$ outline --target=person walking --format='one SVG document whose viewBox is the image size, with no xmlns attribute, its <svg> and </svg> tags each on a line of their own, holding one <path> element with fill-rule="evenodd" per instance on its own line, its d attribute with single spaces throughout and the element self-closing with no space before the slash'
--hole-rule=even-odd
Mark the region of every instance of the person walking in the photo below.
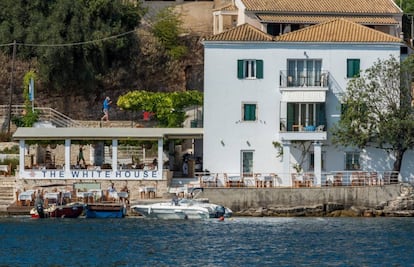
<svg viewBox="0 0 414 267">
<path fill-rule="evenodd" d="M 102 118 L 101 117 L 101 122 L 105 120 L 107 123 L 109 120 L 109 110 L 110 106 L 112 103 L 112 102 L 109 96 L 107 96 L 104 101 L 103 104 L 103 112 L 104 114 Z"/>
<path fill-rule="evenodd" d="M 79 147 L 79 151 L 77 165 L 81 164 L 80 163 L 80 161 L 83 161 L 83 165 L 86 166 L 85 160 L 83 154 L 83 145 L 80 145 Z"/>
</svg>

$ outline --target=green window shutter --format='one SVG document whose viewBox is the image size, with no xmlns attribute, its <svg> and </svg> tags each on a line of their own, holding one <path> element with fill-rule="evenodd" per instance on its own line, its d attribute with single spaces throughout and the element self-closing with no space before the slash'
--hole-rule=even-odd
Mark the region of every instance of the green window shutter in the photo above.
<svg viewBox="0 0 414 267">
<path fill-rule="evenodd" d="M 359 77 L 360 71 L 360 60 L 358 59 L 357 58 L 354 62 L 354 69 L 355 73 L 354 71 L 354 76 L 355 76 Z"/>
<path fill-rule="evenodd" d="M 244 104 L 244 120 L 247 121 L 255 121 L 256 119 L 256 105 L 254 104 Z"/>
<path fill-rule="evenodd" d="M 356 76 L 359 76 L 360 68 L 360 60 L 358 59 L 347 59 L 347 78 L 352 78 Z"/>
<path fill-rule="evenodd" d="M 294 103 L 287 103 L 287 127 L 288 131 L 292 131 L 293 130 L 292 127 L 294 123 L 295 118 L 294 117 Z"/>
<path fill-rule="evenodd" d="M 237 76 L 239 79 L 243 79 L 244 77 L 244 73 L 243 69 L 244 65 L 244 60 L 238 60 L 237 65 Z"/>
<path fill-rule="evenodd" d="M 256 65 L 257 71 L 256 78 L 261 79 L 263 79 L 263 60 L 256 60 Z"/>
<path fill-rule="evenodd" d="M 317 119 L 316 126 L 322 125 L 326 125 L 326 118 L 325 107 L 325 103 L 317 103 L 316 105 Z"/>
</svg>

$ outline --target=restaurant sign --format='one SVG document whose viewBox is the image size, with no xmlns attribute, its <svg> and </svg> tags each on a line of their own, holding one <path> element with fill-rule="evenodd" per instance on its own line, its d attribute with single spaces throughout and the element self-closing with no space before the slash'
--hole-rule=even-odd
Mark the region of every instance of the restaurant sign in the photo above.
<svg viewBox="0 0 414 267">
<path fill-rule="evenodd" d="M 28 171 L 23 171 L 20 175 L 21 178 L 32 179 L 122 179 L 139 180 L 152 179 L 150 180 L 162 179 L 162 175 L 160 175 L 158 171 L 154 170 L 120 170 L 116 171 L 108 170 L 70 170 L 68 173 L 64 170 L 32 170 Z"/>
</svg>

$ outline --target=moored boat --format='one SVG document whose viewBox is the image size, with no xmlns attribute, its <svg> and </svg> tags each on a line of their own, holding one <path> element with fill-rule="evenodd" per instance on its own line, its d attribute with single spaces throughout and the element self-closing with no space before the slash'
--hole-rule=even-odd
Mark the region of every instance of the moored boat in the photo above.
<svg viewBox="0 0 414 267">
<path fill-rule="evenodd" d="M 231 210 L 220 205 L 215 204 L 191 199 L 181 199 L 177 201 L 155 203 L 153 204 L 143 204 L 135 205 L 131 206 L 131 209 L 145 217 L 149 218 L 166 219 L 206 219 L 210 218 L 231 217 L 232 213 Z"/>
<path fill-rule="evenodd" d="M 86 218 L 121 218 L 125 217 L 126 213 L 126 207 L 124 203 L 91 203 L 85 205 L 85 212 Z"/>
<path fill-rule="evenodd" d="M 30 214 L 32 218 L 76 218 L 80 216 L 83 212 L 84 208 L 84 204 L 78 203 L 67 203 L 69 204 L 61 205 L 52 205 L 47 208 L 43 208 L 37 207 L 31 209 Z"/>
</svg>

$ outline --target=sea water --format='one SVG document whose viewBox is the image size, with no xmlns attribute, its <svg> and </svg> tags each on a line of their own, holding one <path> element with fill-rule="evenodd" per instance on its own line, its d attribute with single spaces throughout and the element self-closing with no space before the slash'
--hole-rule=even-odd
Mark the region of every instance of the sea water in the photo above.
<svg viewBox="0 0 414 267">
<path fill-rule="evenodd" d="M 204 220 L 161 220 L 137 218 L 111 219 L 33 219 L 26 217 L 0 218 L 0 266 L 414 266 L 414 218 L 254 218 L 236 217 L 220 221 L 216 219 Z"/>
</svg>

